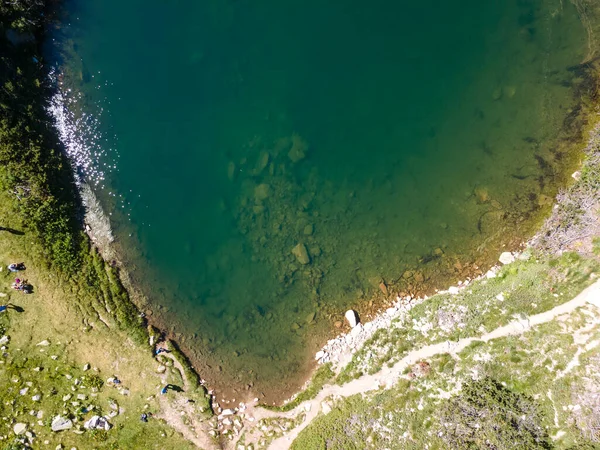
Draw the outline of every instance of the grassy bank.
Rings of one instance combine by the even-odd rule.
[[[213,446],[206,432],[213,427],[208,421],[212,415],[208,395],[186,359],[173,345],[169,359],[155,359],[146,323],[122,286],[117,269],[104,261],[82,230],[83,213],[70,163],[63,153],[52,122],[46,109],[52,89],[41,50],[45,28],[52,19],[53,2],[37,0],[18,0],[0,3],[0,264],[0,304],[9,305],[10,309],[0,315],[0,336],[2,343],[0,361],[0,389],[3,394],[0,406],[0,447],[9,449],[45,445],[84,448],[147,448],[174,449],[193,448],[205,442]],[[25,262],[27,271],[17,274],[33,286],[33,293],[28,295],[9,288],[15,275],[5,269],[10,262]],[[86,430],[82,424],[94,415],[106,416],[113,427],[109,430]],[[58,417],[70,423],[67,431],[52,431],[52,423]],[[160,389],[170,383],[177,389],[160,396]],[[112,377],[122,380],[118,386],[109,386],[106,381]],[[142,412],[150,415],[149,423],[140,420]],[[193,418],[182,423],[186,415]]]

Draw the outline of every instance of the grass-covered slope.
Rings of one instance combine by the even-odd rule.
[[[154,357],[146,324],[121,283],[117,269],[105,263],[82,230],[82,211],[71,165],[65,156],[46,108],[51,92],[48,70],[40,50],[55,2],[43,0],[12,0],[0,2],[0,269],[0,305],[11,306],[0,318],[0,448],[47,448],[176,449],[214,446],[207,432],[212,426],[209,399],[197,376],[175,346],[168,356]],[[33,293],[29,295],[10,289],[15,275],[6,270],[8,263],[24,261],[28,270],[17,275],[33,286]],[[82,424],[94,415],[106,416],[114,427],[108,431],[84,429]],[[72,423],[67,431],[53,431],[50,426],[57,416]],[[160,389],[169,383],[182,389],[159,395]],[[123,382],[119,387],[108,386],[106,380],[115,375]],[[140,414],[153,413],[148,423],[141,422]],[[153,332],[154,341],[161,335]]]

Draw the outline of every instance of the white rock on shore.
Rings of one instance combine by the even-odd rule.
[[[356,327],[356,326],[359,322],[358,314],[353,309],[349,310],[345,313],[345,317],[351,327],[352,328]]]
[[[428,299],[428,297],[414,298],[408,296],[404,298],[397,297],[396,301],[372,320],[364,324],[359,324],[359,319],[355,310],[347,310],[345,316],[352,328],[348,333],[342,334],[333,339],[329,340],[315,356],[319,364],[332,363],[335,371],[345,366],[351,360],[354,353],[378,330],[382,328],[389,328],[394,320],[404,315],[417,304]],[[454,295],[460,293],[462,289],[478,279],[495,278],[499,270],[499,266],[494,266],[486,273],[473,280],[468,279],[458,283],[458,286],[451,286],[446,290],[437,292],[441,294],[448,293]],[[520,254],[516,253],[504,252],[499,259],[503,264],[510,259],[512,263]]]
[[[500,255],[499,259],[499,263],[500,262],[503,264],[509,264],[515,261],[515,256],[510,252],[504,252]]]

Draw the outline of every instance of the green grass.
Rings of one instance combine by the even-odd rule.
[[[200,410],[206,418],[210,418],[213,414],[211,404],[211,399],[205,387],[200,383],[200,379],[197,373],[192,368],[188,358],[184,355],[173,341],[168,341],[168,347],[172,355],[181,365],[188,383],[188,388],[187,395],[193,398]]]
[[[327,363],[320,366],[313,375],[307,387],[295,396],[293,400],[281,406],[261,405],[261,407],[273,411],[286,412],[292,410],[303,402],[314,398],[320,392],[324,385],[333,380],[335,375],[331,368],[331,363]]]
[[[125,399],[115,388],[107,386],[99,375],[92,370],[85,371],[65,360],[65,345],[52,345],[45,347],[16,348],[10,342],[3,351],[0,360],[0,389],[2,396],[0,407],[0,434],[8,437],[4,442],[10,442],[15,438],[12,428],[16,422],[26,423],[29,430],[35,433],[37,445],[46,440],[50,442],[53,448],[62,443],[66,447],[109,449],[127,448],[186,449],[195,448],[159,420],[146,424],[139,420],[140,411],[144,411],[144,398],[127,398],[127,409],[109,421],[115,426],[109,432],[97,431],[75,434],[73,430],[83,430],[83,423],[93,415],[103,415],[113,411],[109,404],[110,399],[125,403]],[[61,432],[51,432],[50,425],[56,415],[71,419],[74,423],[72,430]],[[7,316],[3,316],[2,328],[9,328]],[[40,401],[33,400],[35,395],[41,395]],[[83,395],[86,399],[78,399],[77,395]]]
[[[412,349],[448,340],[453,341],[467,337],[476,337],[508,323],[516,317],[523,317],[544,312],[572,298],[592,282],[591,274],[600,268],[597,260],[582,258],[570,252],[557,259],[519,261],[503,267],[496,278],[479,280],[466,288],[456,295],[438,294],[412,308],[406,315],[395,320],[389,328],[378,330],[373,336],[354,356],[352,360],[339,375],[336,382],[343,384],[365,373],[375,373],[385,364],[392,364],[400,359]],[[431,329],[425,332],[414,329],[417,324],[429,324]],[[444,324],[453,320],[454,325],[444,330]],[[503,302],[496,298],[500,293],[504,298]]]
[[[109,449],[138,448],[181,449],[195,448],[157,418],[146,424],[139,420],[140,413],[158,407],[147,395],[154,389],[133,391],[124,398],[116,389],[105,385],[100,373],[82,371],[83,364],[71,362],[72,352],[67,344],[38,347],[29,341],[30,332],[45,330],[56,333],[54,319],[50,317],[53,302],[59,302],[61,312],[75,320],[56,334],[56,341],[79,343],[79,333],[95,333],[95,329],[111,330],[98,345],[110,347],[122,345],[145,357],[121,362],[121,367],[131,364],[127,369],[134,372],[141,361],[150,361],[149,329],[120,281],[118,269],[107,265],[82,230],[81,222],[83,211],[74,180],[74,172],[62,148],[45,106],[52,90],[47,70],[50,66],[41,62],[45,27],[49,27],[55,2],[30,0],[0,3],[0,116],[0,264],[5,266],[16,258],[26,261],[29,269],[25,275],[34,276],[34,294],[23,298],[9,288],[13,273],[0,272],[0,292],[6,295],[0,301],[26,305],[22,316],[12,310],[0,316],[0,330],[12,336],[21,348],[9,343],[0,358],[0,436],[5,436],[1,446],[23,448],[15,439],[12,426],[18,421],[28,424],[28,429],[35,433],[35,448],[47,439],[53,448],[60,443],[66,447]],[[126,405],[126,410],[111,420],[115,427],[109,431],[87,431],[80,435],[70,431],[55,433],[48,428],[52,417],[57,414],[71,418],[78,430],[92,414],[110,413],[109,398]],[[212,414],[206,392],[184,356],[173,345],[173,353],[181,363],[189,384],[185,397],[193,399],[206,418]],[[14,46],[7,41],[4,31],[11,28],[36,37],[32,42]],[[36,330],[21,329],[19,323],[32,323],[32,314],[47,314],[35,324]],[[177,370],[168,374],[170,381],[181,377]],[[29,413],[44,410],[41,420]],[[93,412],[85,412],[82,407],[94,404]],[[86,401],[76,400],[76,394],[86,395]],[[31,397],[38,394],[42,396],[38,402]],[[69,393],[73,398],[63,401]]]
[[[584,390],[585,370],[593,370],[587,376],[597,372],[599,364],[596,351],[581,353],[580,364],[562,378],[556,375],[565,369],[578,350],[573,340],[573,331],[585,327],[598,317],[597,311],[590,307],[577,310],[559,322],[553,321],[534,328],[521,336],[510,336],[488,342],[476,341],[457,355],[441,354],[429,360],[430,372],[413,379],[402,378],[393,388],[362,396],[358,395],[332,402],[332,411],[326,415],[320,414],[294,441],[291,449],[376,449],[380,448],[403,449],[524,449],[559,449],[596,448],[575,424],[574,414],[567,406],[575,404],[574,394]],[[600,338],[600,329],[596,325],[588,341]],[[564,433],[559,440],[551,439],[559,430]],[[595,368],[586,368],[589,359],[594,360]],[[556,413],[558,426],[553,422]]]

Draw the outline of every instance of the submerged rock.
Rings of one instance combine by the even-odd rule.
[[[292,135],[292,147],[288,153],[288,157],[290,158],[293,163],[297,163],[306,157],[306,151],[308,147],[307,143],[297,134]]]
[[[255,170],[255,174],[259,174],[266,168],[269,163],[269,159],[270,159],[269,153],[262,151],[260,155],[257,162]]]
[[[475,196],[478,203],[487,203],[490,199],[489,193],[486,187],[476,187],[474,191]]]
[[[269,185],[265,183],[263,183],[255,187],[254,192],[254,197],[256,202],[259,203],[267,199],[271,194],[271,190]]]
[[[387,296],[389,293],[388,294],[388,289],[386,283],[382,281],[382,282],[379,283],[379,288],[383,294]]]
[[[320,256],[322,252],[320,247],[316,245],[315,245],[310,248],[310,254],[312,257],[316,257]]]
[[[345,314],[345,317],[351,327],[353,328],[357,326],[359,322],[359,320],[357,312],[351,309],[352,310],[348,310]]]
[[[306,265],[310,263],[310,257],[307,250],[306,246],[302,243],[298,243],[292,250],[292,253],[296,258],[299,263],[303,265]]]

